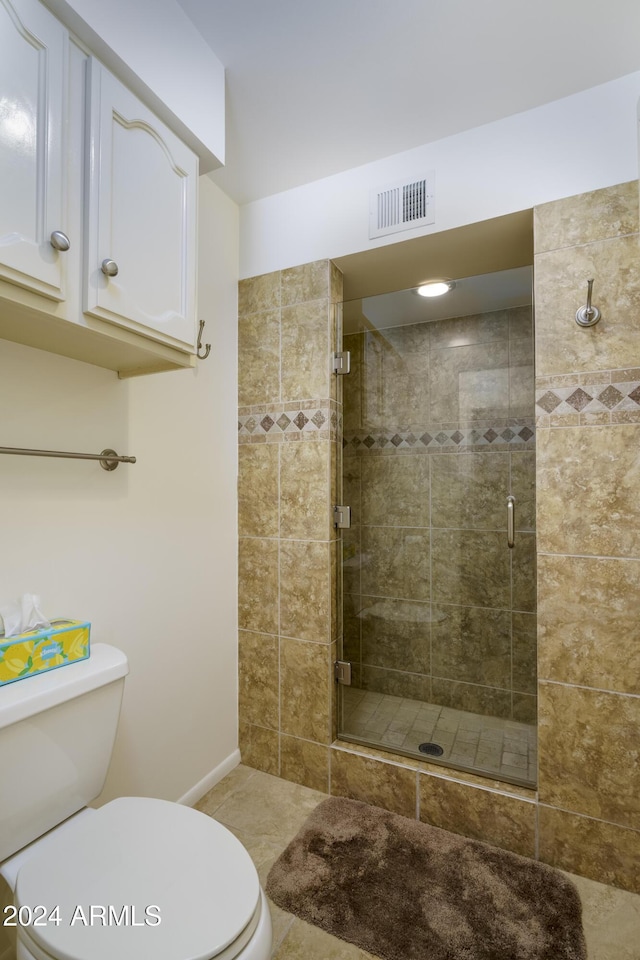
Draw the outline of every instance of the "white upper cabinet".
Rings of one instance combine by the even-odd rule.
[[[88,62],[89,125],[87,187],[85,202],[86,250],[83,309],[88,315],[110,322],[179,349],[193,350],[196,338],[197,156],[94,58]]]
[[[0,0],[0,278],[58,301],[65,298],[66,248],[68,242],[79,244],[79,238],[69,238],[66,220],[66,188],[67,162],[64,129],[65,118],[68,34],[64,27],[35,0]]]

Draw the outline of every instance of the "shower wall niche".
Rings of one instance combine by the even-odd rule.
[[[340,736],[417,756],[427,753],[447,764],[526,784],[535,782],[536,662],[534,364],[530,272],[526,270],[528,302],[467,315],[415,321],[423,307],[413,291],[344,305],[344,348],[351,352],[351,374],[343,379],[344,425],[342,470],[343,500],[352,507],[352,528],[343,532],[344,658],[352,664],[352,686],[342,688]],[[514,508],[511,546],[508,512]]]

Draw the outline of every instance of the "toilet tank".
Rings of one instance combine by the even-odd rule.
[[[116,733],[125,678],[128,671],[127,657],[119,650],[106,644],[93,644],[89,659],[0,687],[0,862],[84,807],[101,793],[107,773]]]

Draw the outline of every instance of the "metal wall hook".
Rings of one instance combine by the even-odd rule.
[[[594,279],[587,280],[588,286],[587,300],[586,305],[580,308],[576,313],[576,322],[583,327],[589,327],[595,325],[602,316],[598,308],[592,305],[592,290]]]
[[[202,360],[206,359],[209,355],[211,350],[211,344],[204,344],[204,353],[200,352],[202,348],[202,337],[203,331],[205,324],[205,320],[200,320],[196,354],[198,358]]]

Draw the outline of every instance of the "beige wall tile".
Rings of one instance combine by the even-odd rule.
[[[238,325],[238,347],[240,360],[238,374],[238,402],[240,406],[245,406],[277,402],[280,398],[280,314],[278,310],[273,310],[241,316]]]
[[[537,619],[535,614],[514,612],[512,618],[513,670],[513,690],[536,696],[537,691]]]
[[[533,414],[535,406],[535,384],[533,346],[533,339],[529,337],[524,339],[515,340],[511,339],[509,343],[509,417],[527,417]]]
[[[342,575],[344,592],[358,596],[361,592],[361,570],[362,562],[361,529],[357,524],[350,530],[342,530]]]
[[[364,664],[362,670],[362,674],[360,682],[362,689],[394,696],[423,701],[429,701],[431,696],[431,682],[430,677],[420,674],[416,674],[372,666]]]
[[[541,802],[588,816],[640,830],[640,765],[633,760],[637,755],[640,732],[640,698],[540,681],[539,686],[539,793]]]
[[[298,783],[327,794],[329,790],[329,747],[288,736],[282,735],[280,739],[281,761],[281,769],[280,776],[284,779]]]
[[[633,557],[640,557],[640,499],[637,494],[640,477],[640,425],[621,424],[608,426],[540,430],[538,436],[538,549],[544,553]]]
[[[239,568],[238,572],[239,610],[239,628],[259,633],[276,634],[278,630],[278,542],[274,540],[251,538],[241,538],[239,542]]]
[[[411,818],[416,817],[416,775],[415,771],[331,748],[331,795],[342,796],[368,803]]]
[[[281,386],[283,399],[291,401],[301,399],[320,398],[330,396],[330,354],[329,305],[326,299],[283,307],[281,315]]]
[[[536,475],[535,452],[515,452],[510,454],[511,468],[511,492],[516,499],[515,510],[515,523],[516,531],[535,529],[536,491]],[[506,517],[506,509],[503,502],[503,507]]]
[[[637,235],[558,250],[536,256],[536,367],[538,376],[549,376],[557,373],[607,370],[639,365],[640,359],[640,248]],[[602,318],[593,328],[581,328],[575,321],[575,311],[586,303],[587,279],[594,278],[593,303],[601,310]]]
[[[325,542],[281,540],[280,545],[280,632],[284,636],[330,644],[331,619],[330,544]]]
[[[285,306],[302,302],[326,299],[330,296],[330,262],[326,260],[321,260],[282,270],[281,278],[282,305]]]
[[[638,184],[636,180],[536,206],[534,210],[534,248],[536,253],[630,234],[638,231]]]
[[[343,337],[342,347],[337,348],[350,352],[350,375],[342,377],[336,377],[341,394],[341,401],[343,405],[344,433],[363,429],[363,410],[362,406],[363,388],[363,374],[364,368],[362,363],[364,338],[364,334],[354,334]]]
[[[280,725],[283,733],[327,744],[330,739],[330,700],[331,696],[330,675],[330,645],[309,642],[281,637],[280,642]]]
[[[483,529],[506,529],[507,514],[506,509],[506,497],[509,491],[510,454],[491,451],[486,453],[470,453],[461,455],[421,457],[431,462],[431,482],[432,522],[434,527],[451,527]]]
[[[362,591],[366,594],[381,597],[405,598],[411,600],[429,600],[429,571],[430,543],[429,530],[425,528],[379,527],[362,527],[362,542],[363,562],[361,572]]]
[[[517,693],[515,691],[512,696],[512,719],[516,721],[533,725],[537,724],[537,696]],[[534,772],[534,779],[537,777]]]
[[[427,775],[419,775],[420,803],[420,820],[438,827],[473,839],[480,840],[531,858],[535,857],[536,804],[494,792],[476,788],[470,785]]]
[[[342,531],[334,527],[333,506],[337,504],[343,504],[346,502],[342,495],[342,479],[341,475],[342,455],[341,451],[342,443],[342,434],[338,440],[331,440],[329,448],[329,538],[337,543],[341,540]]]
[[[329,585],[330,593],[330,636],[332,641],[337,641],[342,634],[343,630],[343,612],[342,589],[342,580],[339,574],[339,570],[341,562],[341,542],[335,539],[330,546],[330,581]]]
[[[344,298],[343,285],[343,274],[336,265],[336,264],[330,261],[330,299],[335,303],[340,303]]]
[[[581,557],[540,555],[539,560],[540,593],[539,608],[539,672],[541,678],[631,694],[640,694],[640,561]]]
[[[243,764],[253,768],[277,776],[279,775],[279,736],[277,731],[241,721],[239,725],[239,747]]]
[[[357,459],[361,476],[362,511],[361,516],[362,523],[370,525],[423,527],[429,526],[429,457],[420,455],[401,456],[370,456]],[[353,476],[354,470],[349,463],[349,476]]]
[[[252,278],[244,279],[239,282],[239,313],[242,317],[247,314],[280,308],[280,290],[281,284],[280,271],[267,274],[261,275]]]
[[[310,442],[295,442],[282,444],[280,459],[280,534],[282,538],[305,540],[327,540],[332,536],[333,528],[330,498],[330,467],[331,441],[314,441]]]
[[[279,646],[277,637],[245,631],[239,631],[239,661],[238,672],[239,694],[239,715],[242,722],[255,724],[277,730],[279,726]]]
[[[383,425],[402,429],[413,423],[426,423],[429,419],[430,378],[429,373],[429,324],[413,324],[365,334],[362,373],[363,377],[365,426],[372,428]]]
[[[536,541],[535,534],[521,531],[516,534],[514,547],[511,551],[512,567],[512,606],[514,610],[534,613],[536,609]]]
[[[505,534],[500,532],[468,530],[432,530],[432,582],[434,602],[447,602],[472,606],[480,606],[507,609],[510,604],[510,559]]]
[[[509,416],[509,371],[508,340],[491,343],[432,350],[430,369],[431,391],[431,417],[434,422],[456,421]]]
[[[337,739],[338,733],[338,714],[340,701],[339,700],[338,685],[335,681],[334,665],[339,656],[339,640],[334,640],[330,646],[329,662],[330,676],[330,689],[329,693],[330,699],[330,741],[333,742]]]
[[[509,334],[509,315],[513,311],[497,311],[490,313],[471,315],[466,317],[454,318],[429,323],[431,349],[436,350],[451,347],[467,346],[476,344],[491,343],[507,339]]]
[[[238,450],[238,524],[240,536],[257,537],[278,537],[278,475],[279,453],[282,444],[260,444],[240,444]]]
[[[640,861],[640,833],[611,824],[598,821],[546,806],[539,805],[539,858],[555,866],[592,879],[638,893],[640,893],[640,871],[637,866]]]
[[[403,600],[362,597],[362,606],[358,618],[361,627],[362,649],[362,660],[367,664],[416,673],[430,673],[429,655],[431,607],[427,604]]]
[[[361,660],[360,645],[361,629],[361,620],[358,616],[360,609],[360,597],[345,593],[344,600],[344,621],[342,658],[359,663]]]
[[[509,337],[510,341],[522,339],[528,337],[533,338],[533,308],[529,305],[512,308],[508,311],[509,329]]]
[[[508,610],[496,610],[473,607],[438,605],[433,619],[431,633],[432,657],[432,671],[436,677],[482,684],[496,687],[511,688],[511,616]]]
[[[447,680],[434,677],[431,684],[433,702],[440,705],[460,710],[477,713],[484,716],[493,716],[507,719],[511,718],[511,690],[502,690],[497,688]]]

